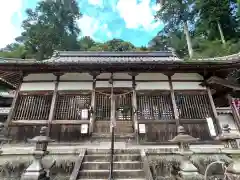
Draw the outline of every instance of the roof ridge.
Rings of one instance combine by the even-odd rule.
[[[93,57],[97,56],[102,57],[176,57],[176,55],[174,55],[172,51],[138,51],[140,52],[132,51],[123,51],[119,52],[105,51],[55,51],[53,57],[66,57],[64,56],[72,57],[85,57],[85,56],[89,57]]]

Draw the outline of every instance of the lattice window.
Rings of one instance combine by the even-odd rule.
[[[122,96],[117,95],[115,99],[116,101],[116,108],[117,112],[116,117],[117,120],[131,120],[132,118],[132,93],[127,94]]]
[[[139,121],[140,120],[148,120],[146,119],[153,120],[163,120],[174,119],[173,116],[173,111],[172,106],[170,93],[168,92],[152,92],[155,94],[151,94],[151,92],[146,93],[148,94],[144,94],[142,93],[137,95],[137,102],[138,110],[137,112]]]
[[[96,92],[96,103],[95,101],[96,105],[96,120],[110,120],[111,108],[111,101],[110,96],[109,96]]]
[[[13,120],[48,120],[49,116],[52,99],[52,93],[48,92],[43,94],[43,91],[42,94],[30,94],[24,93],[26,94],[20,94],[16,103],[16,104],[13,116]]]
[[[55,116],[55,120],[81,120],[82,118],[81,114],[83,109],[89,109],[91,102],[91,94],[58,94],[56,102]]]
[[[211,106],[209,98],[206,92],[201,91],[197,92],[195,91],[193,92],[175,92],[176,103],[178,108],[179,116],[180,119],[206,119],[206,117],[213,117],[212,107]]]

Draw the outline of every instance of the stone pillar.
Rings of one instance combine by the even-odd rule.
[[[204,177],[200,174],[199,174],[198,170],[190,160],[190,158],[193,153],[190,149],[189,145],[190,143],[199,140],[187,134],[186,134],[185,130],[183,126],[178,126],[177,133],[179,134],[171,140],[170,141],[170,142],[174,142],[178,144],[179,146],[179,150],[177,153],[181,155],[182,155],[182,160],[180,163],[178,175],[177,179],[192,180],[196,177],[199,179],[204,179]]]

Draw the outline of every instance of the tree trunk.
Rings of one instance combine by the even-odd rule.
[[[219,21],[217,21],[217,23],[220,35],[222,43],[224,46],[226,43],[225,38],[223,33],[221,25]]]
[[[188,49],[190,59],[191,58],[193,57],[193,51],[191,39],[189,32],[188,27],[187,21],[184,21],[183,23],[184,27],[184,31],[186,38]]]

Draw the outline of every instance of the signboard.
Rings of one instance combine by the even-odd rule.
[[[211,117],[207,117],[209,118],[206,118],[209,129],[211,136],[217,136],[213,122],[212,118]]]
[[[82,109],[81,112],[81,119],[84,120],[88,120],[88,109]]]
[[[88,132],[88,124],[82,124],[81,127],[81,134],[87,134]]]
[[[9,107],[3,107],[1,108],[0,106],[0,114],[8,114],[9,113],[11,108]]]
[[[145,124],[139,124],[139,133],[141,134],[145,134],[146,133],[146,129]]]

